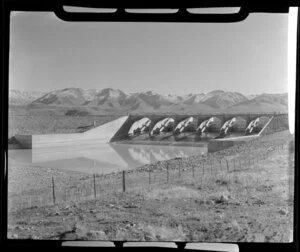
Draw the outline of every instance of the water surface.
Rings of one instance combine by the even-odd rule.
[[[47,148],[20,150],[9,150],[8,155],[8,167],[10,164],[23,165],[32,165],[38,167],[55,168],[72,171],[78,171],[88,173],[94,173],[105,174],[122,170],[133,169],[146,164],[154,163],[158,161],[166,160],[178,157],[185,157],[207,153],[207,144],[205,143],[201,147],[172,146],[150,145],[118,144],[92,144],[80,146]]]

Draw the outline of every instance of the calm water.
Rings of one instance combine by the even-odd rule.
[[[9,150],[8,155],[8,166],[13,163],[19,165],[30,165],[39,166],[47,168],[56,168],[73,171],[79,171],[89,173],[96,173],[103,174],[126,169],[133,169],[143,165],[159,161],[171,159],[177,157],[186,157],[203,153],[207,154],[207,144],[205,143],[200,147],[167,146],[151,145],[115,144],[103,144],[79,146],[70,147],[48,148],[21,150]]]

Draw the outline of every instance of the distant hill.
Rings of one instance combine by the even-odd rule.
[[[255,113],[266,112],[287,112],[288,108],[287,93],[283,94],[265,94],[246,96],[237,92],[229,92],[221,90],[217,90],[206,93],[190,94],[182,96],[176,95],[162,95],[153,91],[132,93],[128,94],[118,89],[107,88],[102,90],[90,89],[87,90],[79,88],[67,88],[45,93],[32,92],[32,94],[19,92],[13,89],[10,93],[10,105],[27,105],[31,108],[51,109],[58,108],[65,110],[72,108],[80,108],[86,111],[101,113],[210,113],[219,112],[224,113],[228,112],[232,113],[251,112]]]
[[[247,112],[257,111],[260,112],[287,112],[288,110],[288,95],[287,93],[283,94],[266,94],[264,93],[253,98],[236,104],[227,109],[228,111]]]
[[[203,103],[213,108],[220,109],[226,108],[238,103],[249,100],[247,98],[247,97],[237,92],[227,92],[219,90],[215,91],[213,91],[208,93],[201,101],[201,103]]]
[[[9,91],[9,104],[12,105],[25,105],[29,104],[33,101],[45,94],[43,92],[29,91],[23,91],[12,89],[10,90]]]

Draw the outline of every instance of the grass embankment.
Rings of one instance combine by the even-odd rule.
[[[292,138],[285,132],[282,132],[263,137],[260,141],[252,142],[213,154],[228,158],[240,155],[249,155],[263,150],[268,146],[276,147],[286,142],[285,149],[273,152],[267,160],[262,160],[246,169],[228,172],[221,172],[214,176],[207,176],[203,180],[198,174],[195,178],[188,176],[179,182],[156,184],[152,186],[145,186],[124,193],[115,191],[95,200],[87,200],[79,202],[70,202],[51,206],[20,209],[9,213],[8,237],[23,239],[30,238],[41,239],[125,240],[148,241],[166,241],[170,240],[214,242],[290,242],[292,237],[293,219],[294,151],[288,144]],[[180,165],[188,168],[201,157],[191,157],[186,159],[160,162],[153,165],[153,169],[160,169],[164,162],[173,162],[173,166]],[[145,166],[138,169],[139,173],[149,167]],[[112,177],[107,175],[108,180]]]

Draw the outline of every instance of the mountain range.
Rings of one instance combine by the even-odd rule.
[[[10,105],[23,105],[34,107],[48,107],[79,108],[87,110],[92,110],[105,112],[148,113],[184,113],[229,112],[235,113],[236,112],[258,113],[265,112],[277,112],[284,113],[288,111],[288,98],[287,93],[279,94],[263,94],[247,96],[237,92],[229,92],[221,90],[215,90],[207,93],[189,94],[181,96],[177,95],[163,95],[152,91],[131,93],[129,94],[118,89],[106,88],[102,90],[90,89],[87,90],[79,88],[67,88],[46,93],[38,92],[24,92],[16,90],[10,90],[9,95],[9,101]]]
[[[9,92],[9,104],[12,105],[24,105],[28,104],[37,99],[45,94],[44,92],[30,91],[24,91],[12,89],[10,89]]]

